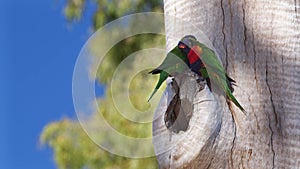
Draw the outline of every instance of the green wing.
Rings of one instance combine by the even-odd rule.
[[[207,47],[205,45],[198,42],[198,44],[196,44],[202,48],[202,50],[201,59],[205,66],[209,77],[212,83],[216,85],[222,91],[223,91],[230,100],[244,113],[246,113],[245,112],[244,108],[243,108],[232,94],[232,93],[228,85],[227,80],[226,73],[224,69],[214,52],[214,51]]]
[[[163,62],[162,63],[157,69],[162,70],[164,70],[169,69],[173,67],[173,68],[176,68],[176,63],[178,66],[178,64],[180,65],[184,63],[188,63],[188,61],[184,54],[182,53],[180,49],[177,46],[171,50],[167,55]],[[174,71],[178,71],[175,69],[174,69]]]
[[[161,65],[157,68],[149,72],[149,73],[156,74],[160,74],[160,76],[156,86],[154,90],[150,96],[148,100],[149,101],[157,91],[165,80],[166,80],[169,75],[173,75],[175,73],[180,73],[187,69],[188,69],[187,63],[188,63],[187,57],[182,53],[180,49],[176,46],[174,49],[169,52],[164,60]]]

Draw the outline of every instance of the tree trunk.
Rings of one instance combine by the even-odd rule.
[[[235,1],[229,0],[214,0],[210,1],[198,0],[183,0],[179,1],[165,0],[164,4],[167,42],[167,50],[171,49],[178,40],[185,35],[192,34],[210,45],[203,35],[199,30],[203,31],[213,45],[229,75],[236,80],[238,85],[233,93],[247,111],[246,117],[233,105],[234,117],[230,112],[227,104],[217,104],[221,99],[212,96],[206,88],[197,94],[194,101],[195,106],[188,131],[177,134],[169,132],[163,124],[163,115],[170,97],[166,97],[173,91],[168,87],[155,114],[155,119],[153,123],[153,140],[160,168],[291,168],[300,168],[300,6],[300,0],[254,0],[239,0]]]

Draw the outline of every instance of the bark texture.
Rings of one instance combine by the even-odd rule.
[[[155,144],[159,164],[161,168],[300,168],[300,11],[300,0],[239,0],[235,1],[229,0],[213,0],[209,1],[199,0],[183,0],[179,1],[165,0],[165,15],[167,42],[167,49],[170,50],[183,35],[192,34],[210,46],[209,42],[199,30],[203,32],[212,43],[229,75],[235,79],[238,85],[235,89],[234,94],[248,113],[245,117],[238,109],[233,106],[236,116],[232,116],[226,104],[219,104],[222,108],[213,107],[199,110],[195,104],[193,115],[200,114],[200,116],[218,118],[206,118],[192,124],[204,129],[200,131],[189,129],[190,133],[169,134],[175,137],[185,137],[186,139],[170,143],[170,139],[163,139],[159,137],[154,137],[154,142],[161,145],[168,144],[175,146],[183,144],[188,152],[192,148],[197,148],[185,158],[173,158],[177,155],[173,148],[163,153],[159,152]],[[158,127],[154,120],[153,129],[155,136],[167,131],[162,126]],[[159,106],[156,114],[164,113],[164,106]],[[196,138],[187,145],[183,143],[188,138]],[[168,97],[162,97],[161,103],[168,103]],[[220,125],[217,136],[212,130]],[[205,132],[202,137],[198,138],[197,132]],[[201,98],[196,95],[194,99],[201,102]],[[210,102],[205,106],[217,106]],[[233,119],[238,122],[236,126]],[[171,167],[174,163],[178,164]],[[158,115],[156,121],[159,121]]]

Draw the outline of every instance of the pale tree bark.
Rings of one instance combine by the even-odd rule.
[[[300,168],[300,11],[300,0],[214,0],[209,1],[199,0],[182,0],[178,1],[164,0],[167,42],[167,47],[169,51],[184,34],[195,34],[199,40],[203,37],[197,32],[200,28],[212,43],[229,75],[236,80],[238,85],[235,89],[234,94],[247,111],[247,116],[243,115],[238,109],[234,108],[235,118],[230,112],[226,104],[216,104],[221,100],[212,96],[206,88],[195,95],[193,114],[188,131],[177,134],[172,133],[165,128],[163,120],[163,114],[170,99],[167,94],[172,93],[169,85],[155,114],[153,125],[154,144],[157,155],[158,162],[161,168],[291,168]],[[163,152],[163,150],[167,146],[171,147]]]

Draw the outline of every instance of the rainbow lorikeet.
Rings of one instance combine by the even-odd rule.
[[[232,85],[235,85],[235,81],[227,75],[222,65],[218,59],[214,51],[198,41],[195,37],[191,35],[186,35],[188,36],[183,37],[178,44],[178,48],[184,53],[188,59],[189,65],[192,71],[207,79],[207,82],[211,90],[211,86],[213,83],[216,87],[217,91],[220,91],[224,93],[228,99],[232,101],[243,113],[247,113],[232,94],[233,90]]]
[[[157,91],[162,84],[167,78],[168,77],[178,73],[182,73],[185,70],[189,69],[188,63],[189,63],[187,58],[185,54],[177,46],[174,48],[169,52],[164,60],[160,66],[153,70],[148,73],[155,74],[160,74],[160,76],[156,86],[153,92],[149,98],[148,101],[150,100]]]

